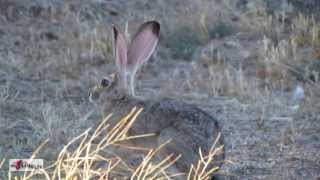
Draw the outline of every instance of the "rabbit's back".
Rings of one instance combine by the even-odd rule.
[[[193,105],[168,98],[164,98],[166,99],[143,101],[132,99],[123,99],[120,101],[111,102],[107,106],[107,110],[111,111],[116,115],[123,116],[134,107],[141,107],[144,109],[133,125],[129,133],[133,135],[142,134],[155,133],[156,137],[144,138],[136,140],[132,143],[140,147],[148,147],[154,148],[170,139],[172,140],[171,143],[166,146],[163,151],[164,154],[182,154],[182,158],[176,163],[179,170],[184,171],[189,168],[191,163],[195,163],[198,158],[199,148],[200,146],[204,153],[207,153],[211,146],[218,136],[220,129],[217,120],[197,107]],[[224,157],[223,151],[217,158],[220,161],[214,165],[220,165]],[[216,147],[223,145],[223,139],[221,136]]]

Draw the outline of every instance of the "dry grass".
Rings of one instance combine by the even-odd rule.
[[[205,157],[200,147],[199,150],[199,152],[200,158],[197,163],[198,164],[192,164],[188,174],[187,177],[188,180],[208,180],[211,178],[212,174],[219,170],[219,167],[211,167],[210,169],[210,165],[218,153],[222,151],[223,146],[217,147],[216,146],[221,134],[219,134],[219,135],[216,139],[216,140],[210,149],[207,155]]]
[[[218,53],[212,58],[216,59],[214,64],[209,64],[205,69],[200,65],[196,64],[192,64],[192,70],[190,75],[188,78],[189,85],[189,89],[191,89],[196,92],[200,92],[206,90],[210,95],[219,96],[234,96],[238,97],[247,98],[249,91],[251,92],[252,88],[249,84],[241,68],[237,69],[233,67],[227,62],[226,62],[222,56]],[[208,83],[200,84],[200,82],[204,80]]]
[[[320,26],[318,22],[316,21],[314,17],[309,17],[305,15],[301,14],[300,14],[295,18],[293,19],[292,28],[292,32],[293,36],[292,36],[297,42],[297,44],[301,46],[312,45],[312,47],[315,47],[320,45]]]
[[[108,121],[111,115],[107,116],[92,132],[91,128],[71,140],[60,152],[57,158],[53,164],[38,171],[25,172],[22,179],[26,180],[38,177],[45,179],[91,179],[128,178],[136,180],[153,179],[170,179],[177,176],[181,176],[185,173],[173,173],[166,171],[180,158],[184,158],[179,155],[171,154],[159,161],[154,161],[155,157],[160,150],[165,147],[168,142],[160,145],[154,149],[149,149],[139,164],[135,166],[129,165],[126,160],[116,155],[112,150],[118,147],[122,142],[137,138],[143,138],[147,136],[151,136],[154,134],[150,134],[127,136],[128,131],[138,116],[142,109],[133,108],[131,112],[118,122],[114,127],[110,127]],[[211,148],[207,155],[204,155],[200,147],[199,152],[200,158],[196,165],[191,165],[187,180],[200,180],[209,179],[220,167],[209,167],[214,160],[215,156],[221,151],[223,147],[216,147],[219,136]],[[30,159],[34,159],[48,141],[44,141],[33,154]],[[9,178],[13,176],[9,171]],[[3,160],[0,164],[1,166],[5,160]]]
[[[287,33],[290,35],[285,38],[279,39],[279,38],[275,41],[265,36],[263,42],[263,47],[260,52],[260,55],[258,61],[257,76],[265,80],[267,79],[270,83],[277,84],[282,81],[286,83],[288,82],[292,82],[296,79],[301,80],[312,83],[308,78],[308,71],[307,66],[312,63],[311,61],[315,58],[317,59],[319,56],[320,34],[320,27],[313,17],[308,17],[304,15],[300,14],[292,20],[291,29]],[[283,30],[280,32],[284,33],[287,31]],[[293,86],[290,83],[289,86]]]

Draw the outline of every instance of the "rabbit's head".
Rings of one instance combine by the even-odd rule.
[[[103,78],[99,84],[93,88],[90,94],[90,100],[98,99],[101,93],[107,93],[107,96],[111,96],[120,98],[126,96],[135,96],[134,89],[135,84],[134,82],[136,73],[139,69],[151,56],[157,45],[159,38],[160,28],[160,24],[155,21],[149,21],[142,24],[133,38],[129,46],[127,47],[125,39],[122,33],[113,25],[113,41],[115,61],[117,69],[117,72]]]

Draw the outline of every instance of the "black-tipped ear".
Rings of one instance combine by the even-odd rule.
[[[138,30],[132,41],[128,50],[128,64],[129,64],[135,68],[139,67],[149,59],[156,47],[159,39],[160,29],[160,24],[156,21],[149,21],[144,23],[143,23]]]

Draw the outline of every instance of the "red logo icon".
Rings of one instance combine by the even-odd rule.
[[[19,170],[20,169],[22,164],[22,160],[18,160],[16,161],[14,167],[15,165],[16,170]]]

